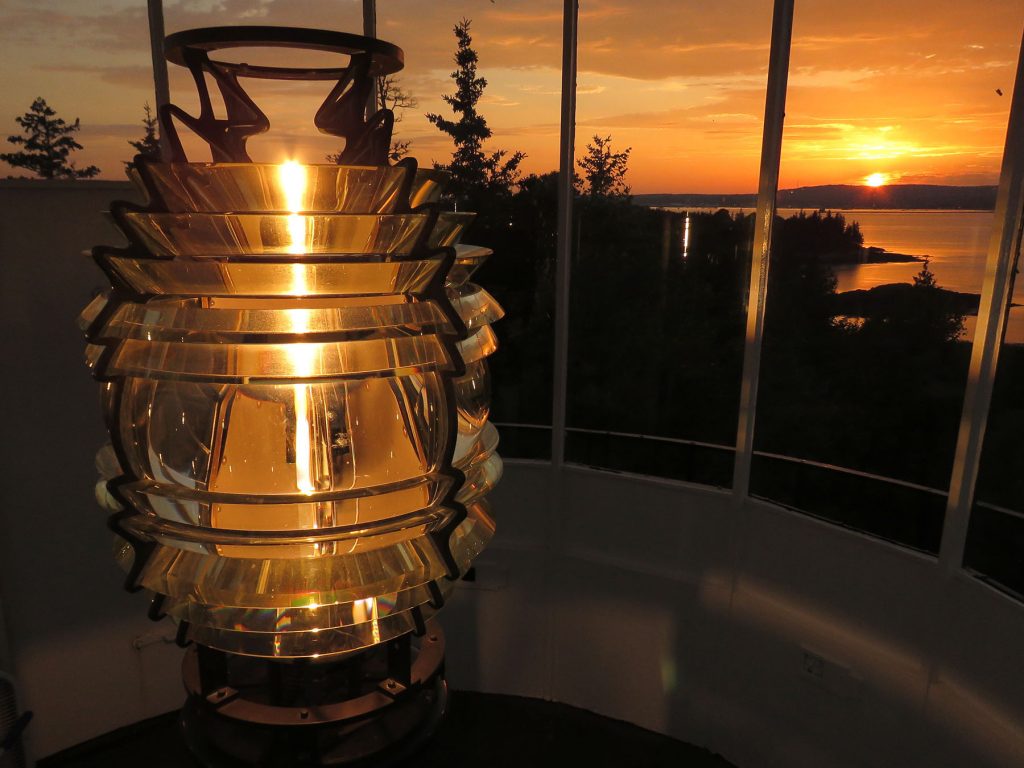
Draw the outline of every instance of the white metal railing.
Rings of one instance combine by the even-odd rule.
[[[1024,520],[1024,511],[1019,511],[982,501],[975,501],[974,506],[980,508],[995,512],[1002,515]]]
[[[896,486],[910,490],[941,497],[947,496],[947,490],[932,487],[910,481],[819,461],[764,451],[754,450],[752,456],[791,463],[837,473],[870,481]],[[658,442],[735,453],[735,446],[668,436],[574,427],[566,427],[566,433],[584,434]],[[554,428],[550,425],[509,422],[494,422],[494,426],[498,428],[549,430]],[[976,501],[977,505],[1005,514],[1010,514],[1024,519],[1024,512],[1019,512]]]

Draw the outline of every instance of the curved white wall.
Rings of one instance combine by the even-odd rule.
[[[30,751],[38,758],[126,723],[164,712],[181,704],[180,650],[158,639],[172,628],[147,621],[145,596],[126,594],[121,588],[123,577],[112,561],[112,539],[92,492],[96,477],[92,456],[105,439],[97,388],[84,364],[82,335],[75,322],[79,312],[106,278],[81,251],[99,242],[122,242],[116,230],[102,216],[112,199],[135,198],[129,183],[5,181],[0,182],[0,306],[2,310],[0,400],[3,404],[3,455],[0,468],[0,586],[11,668],[18,685],[22,705],[37,713],[27,732]],[[149,644],[137,651],[131,644],[140,636]]]
[[[563,471],[560,509],[549,514],[545,499],[551,468],[531,462],[510,462],[495,502],[500,527],[497,539],[480,564],[477,586],[461,590],[445,618],[453,648],[450,664],[453,685],[552,698],[646,726],[718,751],[743,768],[758,766],[1024,766],[1024,673],[1017,659],[1024,644],[1024,607],[963,575],[944,582],[935,560],[768,504],[750,503],[737,510],[729,493],[576,467]]]
[[[1024,643],[1024,607],[961,575],[944,582],[935,560],[772,506],[753,502],[737,510],[729,493],[569,466],[553,488],[561,502],[551,503],[552,468],[543,463],[510,461],[495,499],[500,532],[478,566],[479,580],[460,589],[442,616],[448,634],[450,675],[453,686],[557,699],[634,722],[719,751],[740,766],[933,766],[939,768],[1024,765],[1024,673],[1017,658]],[[128,185],[99,182],[42,185],[0,182],[3,333],[5,432],[0,507],[0,582],[10,660],[26,705],[37,713],[29,729],[30,747],[38,758],[127,723],[173,709],[182,699],[178,668],[182,651],[163,642],[173,628],[145,619],[146,598],[122,592],[102,514],[92,498],[92,454],[104,438],[95,386],[82,363],[82,340],[73,319],[103,278],[79,249],[116,236],[99,215],[110,199],[128,195]]]

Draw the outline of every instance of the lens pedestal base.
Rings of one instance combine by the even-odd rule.
[[[353,768],[396,765],[411,755],[428,739],[444,716],[448,691],[444,678],[444,640],[439,625],[428,621],[426,633],[417,639],[410,635],[337,659],[306,659],[284,660],[239,656],[196,645],[189,647],[182,669],[188,697],[181,713],[186,743],[200,762],[208,768],[346,766]]]

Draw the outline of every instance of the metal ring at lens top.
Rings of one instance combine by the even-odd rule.
[[[372,58],[368,75],[378,77],[394,73],[404,68],[404,51],[393,44],[374,38],[328,30],[305,28],[266,26],[224,26],[186,30],[168,35],[165,39],[165,56],[169,62],[187,67],[184,51],[189,49],[207,52],[230,48],[249,47],[273,47],[332,52],[347,55],[367,54]],[[215,65],[239,76],[268,79],[303,80],[320,80],[337,79],[346,72],[347,67],[325,68],[298,68],[250,65],[245,63],[213,61]]]

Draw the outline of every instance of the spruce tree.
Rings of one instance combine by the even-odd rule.
[[[404,90],[398,78],[388,75],[377,79],[377,103],[381,108],[391,110],[394,117],[395,130],[404,117],[404,111],[418,106],[417,98]],[[387,158],[393,162],[397,162],[410,153],[411,139],[400,140],[393,137]],[[325,157],[329,162],[340,163],[344,153],[341,151],[329,154]]]
[[[73,124],[56,117],[56,113],[41,97],[35,99],[28,112],[14,120],[23,128],[24,136],[13,135],[8,137],[8,142],[25,147],[22,151],[0,154],[0,160],[14,167],[27,169],[46,179],[65,178],[76,179],[93,177],[100,173],[100,169],[92,165],[79,169],[68,158],[72,152],[83,148],[72,136],[80,130],[80,121],[76,118]]]
[[[140,139],[127,141],[139,154],[156,158],[160,158],[160,148],[158,134],[158,121],[147,101],[144,105],[144,117],[142,121],[145,135]],[[125,163],[129,167],[133,166],[133,161],[129,161]]]
[[[455,114],[456,119],[449,119],[437,114],[426,114],[427,119],[441,131],[450,136],[455,146],[451,163],[441,167],[452,173],[452,187],[457,198],[474,197],[481,192],[509,193],[519,178],[519,166],[525,155],[517,151],[506,159],[507,151],[501,150],[488,154],[483,151],[483,143],[493,135],[484,118],[477,110],[477,105],[487,85],[486,79],[477,75],[478,54],[472,47],[471,20],[464,18],[453,29],[458,42],[454,61],[458,69],[450,74],[456,85],[456,94],[441,96]]]

